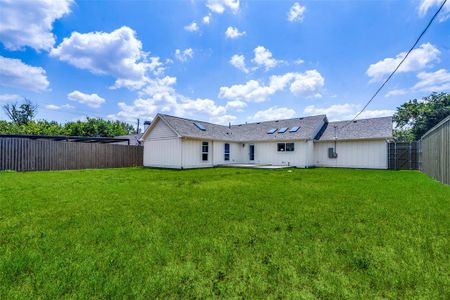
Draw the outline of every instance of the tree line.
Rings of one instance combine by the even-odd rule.
[[[75,121],[62,124],[55,121],[41,120],[35,120],[38,108],[38,106],[26,99],[20,104],[16,103],[3,105],[3,109],[10,121],[0,120],[0,134],[16,134],[39,135],[52,135],[73,136],[96,137],[109,137],[132,134],[136,132],[133,126],[124,122],[107,120],[100,118],[88,118],[84,121]]]

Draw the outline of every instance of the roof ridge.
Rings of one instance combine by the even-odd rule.
[[[186,118],[172,115],[159,113],[158,114],[164,117],[170,117],[184,120],[188,121],[204,123],[228,128],[229,127],[225,125],[215,124],[217,123],[208,122],[200,120]]]
[[[329,123],[336,123],[351,122],[358,121],[371,120],[387,118],[393,118],[393,116],[385,116],[383,117],[376,117],[370,118],[358,119],[351,121],[353,120],[346,120],[332,121],[327,122]]]
[[[280,121],[287,121],[299,119],[300,120],[307,119],[305,118],[322,117],[320,116],[326,117],[326,115],[324,114],[318,114],[320,115],[315,115],[309,116],[299,117],[284,119],[279,119],[263,121],[251,122],[244,123],[233,125],[231,126],[240,126],[244,125],[257,124],[273,122]]]

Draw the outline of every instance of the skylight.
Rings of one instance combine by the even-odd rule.
[[[290,132],[297,132],[298,131],[300,127],[298,126],[294,126],[296,127],[292,127],[289,131]]]
[[[268,133],[266,134],[272,134],[276,132],[277,128],[272,128],[266,132]]]
[[[195,122],[194,121],[194,125],[199,129],[203,131],[206,131],[206,129],[202,124]]]
[[[285,133],[286,132],[288,128],[286,127],[281,128],[279,129],[278,133]]]

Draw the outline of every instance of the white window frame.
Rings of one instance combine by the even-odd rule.
[[[202,149],[201,147],[202,153],[201,151],[202,156],[201,157],[203,162],[208,162],[209,160],[209,142],[207,141],[202,141]],[[206,155],[206,160],[204,159],[204,155]],[[206,150],[205,152],[205,148],[206,146]]]

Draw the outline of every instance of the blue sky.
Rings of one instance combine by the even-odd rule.
[[[285,118],[326,113],[331,120],[349,119],[354,116],[402,57],[438,7],[441,0],[370,1],[257,1],[217,0],[193,1],[16,1],[0,0],[0,104],[17,101],[25,96],[40,105],[38,117],[63,122],[97,116],[134,123],[136,119],[149,120],[159,112],[225,124]],[[450,89],[450,5],[447,5],[400,71],[361,117],[374,117],[392,114],[394,109],[407,100]]]

